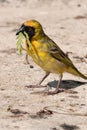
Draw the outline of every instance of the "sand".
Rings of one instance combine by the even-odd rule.
[[[44,75],[46,73],[42,69],[35,64],[31,58],[29,58],[30,64],[34,66],[34,68],[30,68],[29,64],[26,64],[25,59],[25,51],[21,56],[16,49],[16,32],[20,25],[25,21],[29,19],[35,19],[39,21],[42,25],[46,34],[56,42],[61,48],[64,52],[68,54],[71,59],[76,67],[83,73],[87,76],[87,0],[43,0],[13,0],[15,1],[9,0],[0,0],[0,130],[79,130],[87,130],[87,81],[81,78],[68,74],[64,74],[63,79],[62,87],[65,88],[65,91],[53,96],[51,95],[36,94],[35,92],[44,90],[44,88],[29,88],[25,86],[32,84],[37,84]],[[51,88],[56,87],[58,79],[58,75],[50,74],[48,78],[43,82],[43,86],[49,83],[54,87]]]

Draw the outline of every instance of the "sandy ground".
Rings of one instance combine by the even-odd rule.
[[[44,90],[44,88],[39,88],[41,89],[35,88],[31,89],[26,87],[26,85],[34,84],[38,83],[44,74],[43,70],[33,63],[32,59],[29,58],[30,63],[35,67],[30,69],[29,65],[25,64],[25,52],[20,56],[16,50],[16,38],[15,34],[17,29],[18,29],[20,24],[29,19],[35,19],[39,21],[43,26],[46,33],[66,52],[68,52],[69,56],[75,65],[82,73],[87,74],[87,0],[43,0],[28,0],[13,0],[15,1],[9,0],[0,0],[0,130],[87,130],[87,81],[69,74],[64,74],[62,86],[65,90],[65,91],[56,95],[50,95],[46,96],[41,94],[35,94],[31,92],[34,92]],[[51,74],[43,83],[43,85],[50,83],[54,88],[57,84],[58,76],[59,75]]]

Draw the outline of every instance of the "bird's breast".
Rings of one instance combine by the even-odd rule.
[[[26,42],[26,49],[28,53],[32,58],[38,65],[43,64],[43,61],[46,56],[46,54],[43,50],[42,52],[42,48],[44,48],[43,44],[42,44],[39,42],[35,41],[31,43],[31,47],[28,46]]]
[[[48,72],[57,73],[63,73],[61,72],[65,70],[62,69],[66,67],[64,66],[63,65],[60,61],[58,61],[51,56],[48,52],[47,50],[49,49],[47,48],[46,44],[42,44],[38,42],[33,42],[31,47],[29,48],[27,45],[27,51],[28,53],[32,58],[37,65],[38,65],[44,70]]]

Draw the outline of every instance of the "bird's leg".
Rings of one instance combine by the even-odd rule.
[[[28,58],[28,54],[26,52],[25,60],[26,58],[26,63],[29,64],[30,64]]]
[[[58,93],[62,91],[64,91],[59,89],[61,84],[63,75],[61,73],[59,76],[59,82],[58,82],[56,90],[48,92],[46,93],[49,95],[57,94]]]
[[[40,86],[42,82],[48,77],[49,73],[46,73],[44,77],[43,77],[39,83]]]
[[[30,64],[28,60],[28,54],[26,52],[25,60],[26,58],[26,63],[29,64]],[[22,47],[23,50],[27,52],[27,50],[26,49]]]
[[[29,62],[28,58],[28,54],[26,52],[25,60],[26,58],[26,63],[30,65],[30,68],[34,68]]]
[[[46,73],[45,75],[37,85],[30,85],[25,87],[31,88],[35,88],[46,87],[46,85],[44,86],[40,84],[46,79],[49,74],[50,73]]]
[[[29,64],[30,64],[28,58],[28,54],[26,52],[25,60],[26,58],[26,63]],[[26,49],[22,47],[23,50],[27,52],[27,50]]]

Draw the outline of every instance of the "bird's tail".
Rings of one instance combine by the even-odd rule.
[[[87,80],[87,76],[86,76],[79,71],[74,65],[73,68],[69,68],[68,72],[75,75]]]

